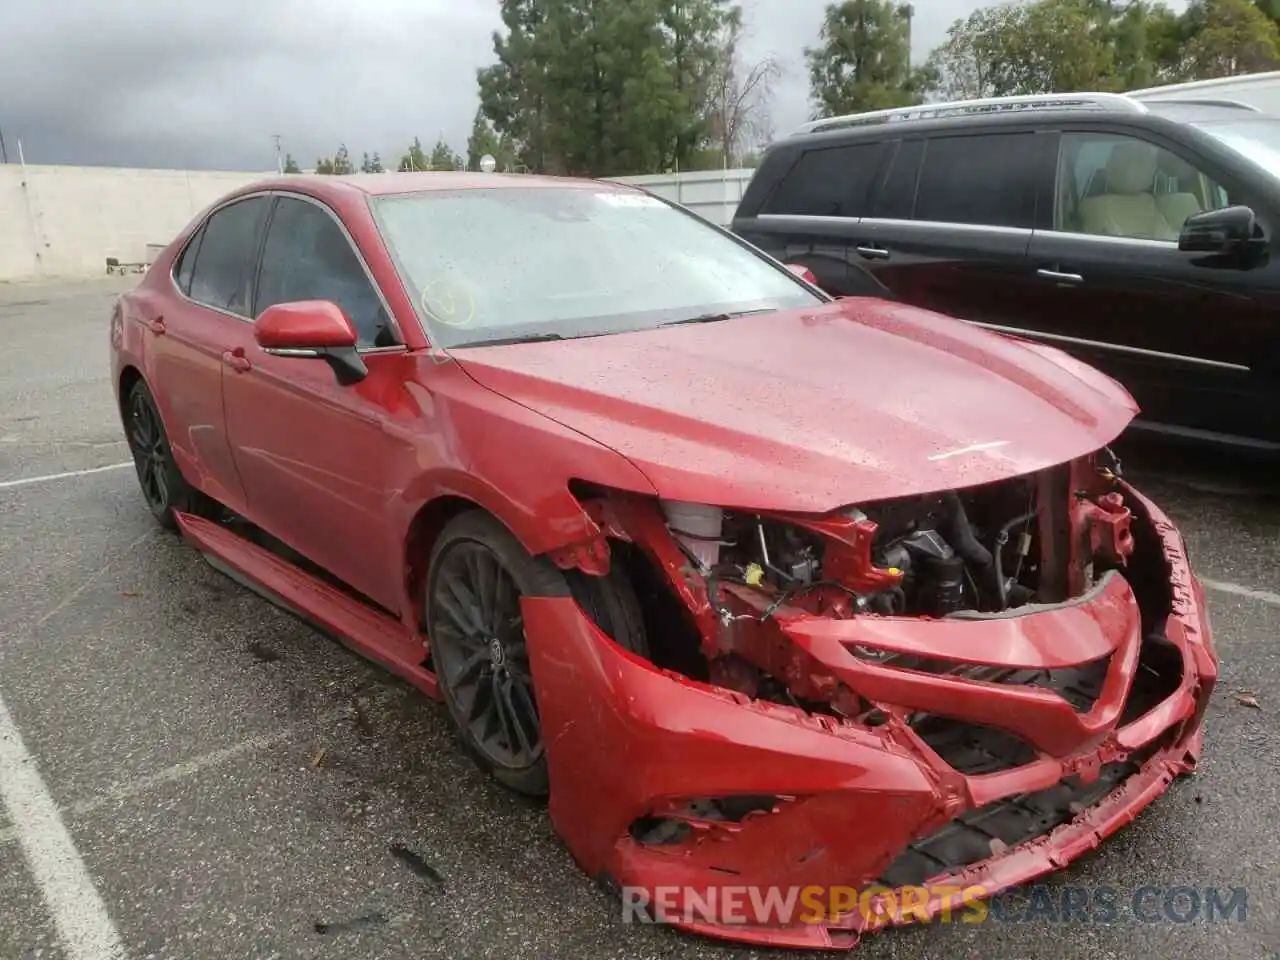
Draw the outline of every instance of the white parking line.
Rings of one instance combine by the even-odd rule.
[[[122,803],[154,788],[189,778],[209,768],[288,740],[303,729],[302,725],[294,725],[267,734],[263,734],[168,767],[153,774],[113,785],[97,795],[62,808],[62,812],[74,818],[86,816],[110,806]],[[0,846],[19,838],[19,831],[15,828],[0,831]]]
[[[4,703],[0,699],[0,798],[14,827],[18,841],[56,927],[68,960],[124,960],[124,950],[117,931],[59,815],[56,805],[46,789],[33,758],[27,750]]]
[[[1201,578],[1200,582],[1204,588],[1260,601],[1275,606],[1280,606],[1280,593],[1270,591],[1251,588],[1231,583]]]
[[[47,475],[4,481],[0,481],[0,489],[7,489],[70,478],[83,476],[122,469],[135,466],[133,460],[105,466]]]

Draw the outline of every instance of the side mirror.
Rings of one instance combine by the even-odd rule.
[[[277,356],[303,358],[321,358],[329,363],[341,383],[345,385],[357,382],[367,376],[368,371],[356,348],[358,337],[355,327],[340,307],[329,301],[314,300],[276,304],[264,310],[254,323],[255,339],[266,353]]]
[[[801,279],[814,286],[819,286],[816,276],[811,270],[801,264],[787,263],[786,268]]]
[[[1180,232],[1178,247],[1180,251],[1204,254],[1214,257],[1224,257],[1242,261],[1248,258],[1258,247],[1262,239],[1262,233],[1257,223],[1254,211],[1246,206],[1231,206],[1194,215],[1186,220]]]

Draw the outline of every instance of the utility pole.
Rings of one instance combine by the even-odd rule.
[[[281,151],[281,135],[277,134],[272,136],[274,140],[278,173],[283,174],[284,170],[284,166]]]
[[[2,128],[0,130],[0,162],[7,164],[8,162]]]

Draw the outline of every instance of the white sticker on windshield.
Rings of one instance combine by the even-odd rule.
[[[663,202],[657,198],[644,193],[618,192],[611,192],[607,193],[596,193],[596,197],[604,202],[616,207],[639,208],[652,208],[664,206]]]

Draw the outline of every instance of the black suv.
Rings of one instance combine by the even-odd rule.
[[[1003,332],[1055,344],[1124,383],[1143,409],[1135,426],[1280,455],[1280,121],[1239,103],[1219,100],[1141,101],[1116,94],[1071,94],[938,104],[815,121],[769,149],[745,193],[733,223],[734,232],[779,260],[809,269],[822,287],[835,296],[884,295]]]

